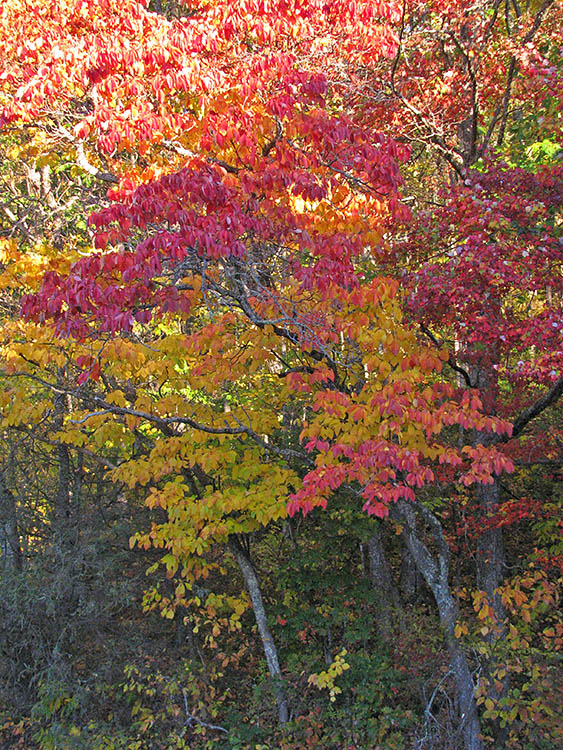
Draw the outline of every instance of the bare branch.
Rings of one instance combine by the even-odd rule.
[[[277,144],[281,140],[283,133],[283,125],[281,121],[276,117],[276,132],[273,138],[267,143],[266,143],[262,149],[262,156],[267,157],[271,151]]]
[[[507,81],[502,101],[497,108],[490,123],[479,153],[483,154],[487,147],[501,112],[501,124],[497,140],[497,146],[500,147],[503,143],[507,121],[508,110],[513,82],[518,69],[516,57],[512,55],[507,76]],[[546,0],[535,16],[534,22],[529,30],[520,43],[520,47],[524,46],[532,40],[539,28],[546,12],[555,0]]]
[[[191,418],[178,416],[172,417],[163,417],[144,411],[127,407],[119,407],[109,403],[99,397],[85,393],[81,393],[78,389],[74,389],[58,386],[30,373],[22,372],[12,373],[12,377],[24,377],[39,383],[48,388],[54,393],[61,395],[69,395],[73,396],[83,403],[90,402],[101,408],[97,411],[91,413],[75,423],[82,423],[91,417],[107,413],[124,416],[131,416],[140,418],[149,422],[160,428],[164,433],[169,435],[173,434],[173,426],[184,425],[209,434],[220,435],[236,435],[248,433],[248,427],[231,427],[227,424],[223,427],[215,427],[199,423]]]
[[[452,151],[428,121],[423,112],[409,102],[397,88],[395,79],[400,59],[405,26],[406,0],[403,0],[403,4],[398,48],[392,65],[390,81],[391,88],[393,95],[397,97],[406,108],[428,132],[428,140],[438,147],[444,159],[456,173],[460,179],[464,179],[464,173],[463,166],[459,164],[453,156]]]
[[[76,151],[76,159],[77,163],[84,171],[100,180],[114,184],[118,184],[119,180],[116,176],[108,172],[104,172],[89,162],[84,150],[84,143],[80,140],[69,130],[60,124],[57,130],[57,134],[74,144]]]
[[[471,125],[470,134],[469,153],[464,153],[464,162],[467,167],[473,164],[477,155],[476,145],[477,141],[479,111],[478,102],[478,87],[476,75],[470,58],[463,46],[454,34],[450,32],[449,36],[464,59],[470,80],[471,84]]]
[[[230,731],[221,726],[208,723],[199,718],[190,712],[188,708],[187,696],[185,688],[182,691],[184,702],[184,706],[186,717],[186,725],[191,726],[194,722],[199,724],[202,726],[215,731],[220,731],[226,733]]]
[[[512,439],[513,438],[519,436],[531,420],[538,416],[546,409],[557,401],[563,393],[563,376],[561,376],[545,394],[534,402],[531,406],[521,412],[516,418],[513,423]],[[512,438],[507,436],[502,436],[498,442],[506,442]]]
[[[463,377],[466,384],[469,388],[474,388],[475,386],[472,382],[469,373],[457,363],[452,353],[448,351],[448,358],[447,363],[454,371],[459,373]],[[424,323],[420,323],[420,328],[425,335],[431,340],[433,344],[439,348],[443,346],[443,342],[440,342],[437,338],[427,327]]]
[[[545,0],[542,6],[538,11],[535,18],[534,22],[532,26],[522,41],[522,45],[524,45],[531,41],[540,27],[544,15],[550,6],[554,4],[555,0]]]

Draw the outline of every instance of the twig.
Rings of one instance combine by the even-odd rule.
[[[215,731],[220,731],[228,734],[229,730],[219,725],[215,725],[204,721],[198,717],[189,712],[186,691],[183,687],[182,692],[184,700],[184,707],[187,718],[185,724],[191,727],[193,724],[195,722],[205,727]]]

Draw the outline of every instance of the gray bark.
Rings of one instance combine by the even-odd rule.
[[[460,714],[460,723],[459,730],[465,750],[483,750],[483,745],[480,735],[480,722],[475,697],[475,688],[467,659],[455,635],[455,627],[457,615],[454,601],[449,584],[449,551],[439,520],[422,504],[409,504],[401,500],[393,510],[393,515],[404,523],[403,536],[416,565],[432,592],[436,602],[450,660]],[[427,547],[418,535],[415,520],[415,509],[428,526],[438,549],[438,556],[435,560]]]
[[[23,556],[19,536],[16,509],[14,496],[7,486],[3,468],[0,472],[0,552],[3,562],[7,565],[21,572],[23,565]]]
[[[58,443],[56,451],[58,466],[58,484],[54,500],[54,511],[55,533],[62,537],[66,536],[70,522],[71,509],[70,505],[71,497],[71,464],[69,450],[67,446],[62,443]],[[61,430],[63,423],[64,414],[67,410],[66,405],[66,395],[62,394],[57,394],[54,400],[54,428]]]
[[[400,587],[401,595],[406,603],[414,603],[421,585],[420,578],[420,574],[410,552],[409,548],[405,545],[402,550],[401,560]]]
[[[258,578],[254,567],[249,557],[237,539],[232,537],[229,541],[229,547],[240,569],[249,593],[269,672],[272,679],[277,706],[279,723],[283,724],[287,722],[289,717],[288,703],[282,683],[282,676],[277,651],[273,637],[268,625],[266,612]]]
[[[379,525],[376,524],[372,535],[367,544],[370,580],[373,590],[378,594],[378,627],[384,640],[389,641],[393,637],[394,609],[399,607],[399,597],[395,586],[393,582],[391,570],[383,547]]]
[[[414,603],[423,587],[423,580],[410,551],[407,545],[403,544],[401,555],[401,565],[399,586],[401,596],[404,602],[409,603]],[[416,517],[414,521],[416,529]]]
[[[505,619],[506,613],[501,598],[496,591],[503,582],[506,566],[503,530],[501,527],[493,528],[488,528],[488,522],[491,517],[498,512],[500,505],[500,477],[494,476],[492,484],[476,484],[476,497],[478,504],[478,511],[484,522],[483,529],[477,540],[476,559],[477,584],[479,589],[484,591],[493,610],[497,625],[496,634],[490,637],[500,637],[503,632],[502,625]],[[478,432],[474,444],[487,446],[496,442],[496,435]]]
[[[485,591],[498,623],[504,622],[505,614],[500,597],[493,592],[502,584],[504,576],[505,556],[503,534],[502,528],[487,528],[485,523],[485,527],[477,542],[477,583],[480,589]],[[492,365],[499,362],[499,354],[493,351],[491,364],[485,367],[474,367],[471,372],[472,383],[481,390],[485,412],[492,414],[497,413],[498,383],[498,376]],[[498,511],[500,500],[500,482],[498,477],[494,477],[493,484],[476,484],[476,495],[480,515],[485,521]],[[476,431],[472,442],[474,446],[491,446],[499,440],[495,433]],[[498,301],[492,309],[500,307]]]
[[[506,612],[500,595],[496,593],[504,578],[505,564],[505,548],[502,528],[485,528],[477,540],[477,587],[486,593],[488,601],[493,610],[495,623],[484,638],[490,645],[504,637],[506,630]],[[497,702],[508,694],[510,686],[510,671],[500,681],[493,676],[499,663],[493,657],[483,662],[483,677],[488,682],[487,695]],[[492,485],[479,484],[476,491],[482,517],[484,521],[497,511],[500,503],[500,480],[496,476]],[[499,723],[495,722],[497,740],[502,741],[507,731]]]
[[[505,611],[500,597],[495,591],[503,583],[505,566],[505,554],[502,528],[485,528],[478,538],[477,545],[477,583],[479,588],[485,592],[494,612],[497,623],[502,623],[505,617]],[[498,511],[500,503],[500,481],[496,476],[493,484],[478,484],[476,492],[482,518],[486,519]]]

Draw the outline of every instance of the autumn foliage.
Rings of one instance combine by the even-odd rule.
[[[0,739],[15,747],[218,748],[419,748],[551,747],[562,738],[553,701],[563,626],[557,616],[561,582],[560,507],[562,328],[559,8],[556,3],[396,1],[246,0],[239,2],[13,0],[0,8],[0,145],[4,157],[0,253],[3,326],[0,403],[3,445],[0,471],[2,614],[7,623],[0,665],[9,692],[0,693]],[[41,567],[49,571],[45,598],[38,585]]]

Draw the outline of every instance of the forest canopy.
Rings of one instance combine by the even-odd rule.
[[[139,750],[366,749],[464,750],[553,748],[562,744],[561,689],[563,290],[560,3],[516,0],[212,0],[5,0],[0,3],[0,316],[0,748]]]

